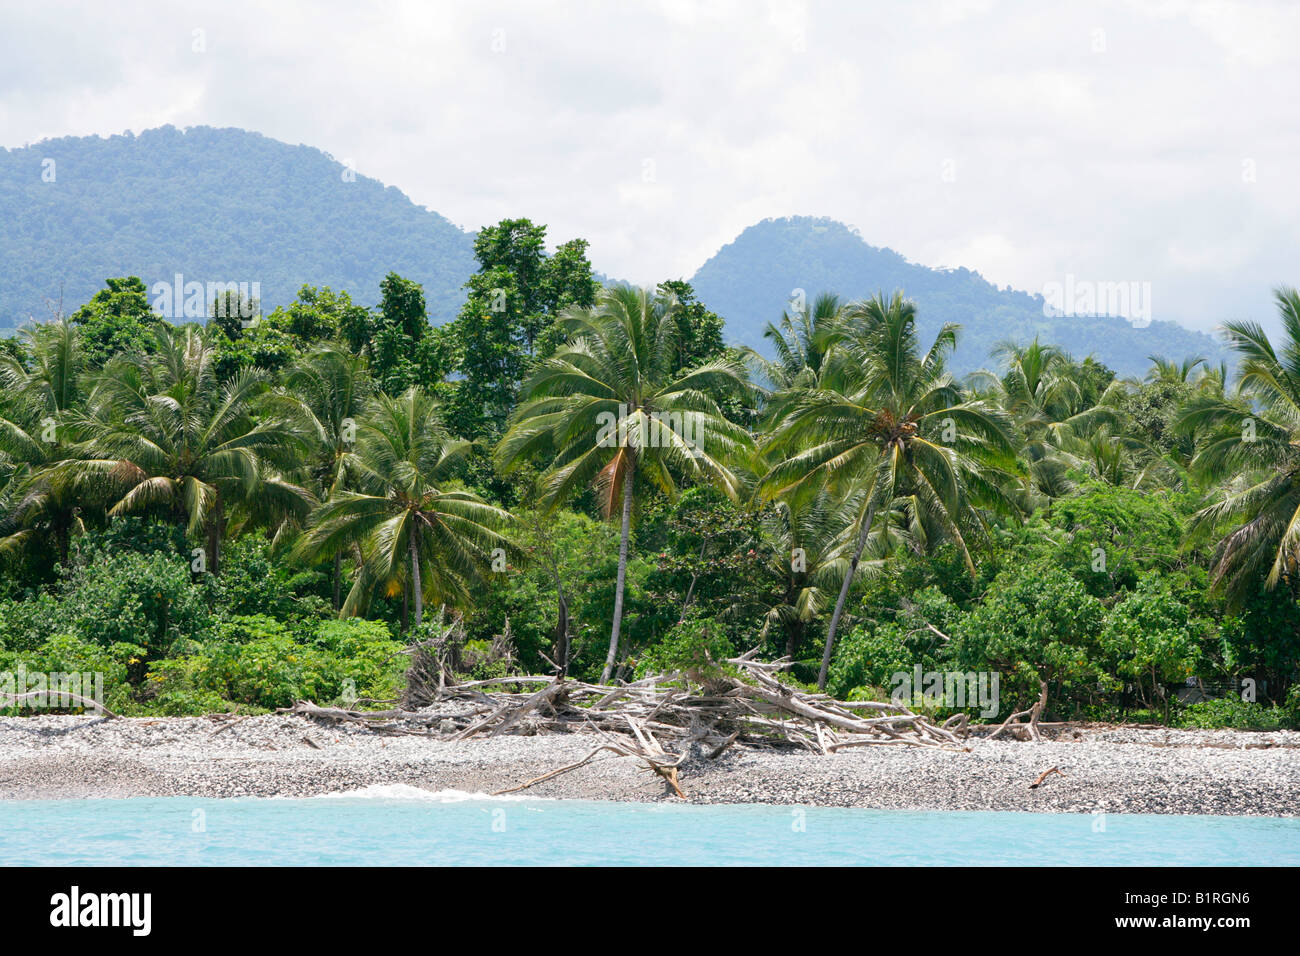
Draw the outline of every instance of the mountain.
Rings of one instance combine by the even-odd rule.
[[[1027,342],[1036,335],[1081,357],[1092,354],[1122,375],[1142,374],[1149,366],[1148,354],[1160,354],[1173,358],[1202,354],[1216,364],[1230,354],[1216,339],[1169,321],[1153,321],[1141,328],[1118,316],[1046,316],[1043,297],[1009,289],[1000,289],[969,269],[933,269],[909,261],[890,249],[871,246],[849,227],[828,218],[795,217],[763,221],[750,227],[701,266],[691,279],[700,300],[726,319],[730,340],[770,354],[761,333],[767,322],[777,322],[796,289],[802,289],[809,303],[822,291],[837,292],[845,301],[899,289],[917,302],[919,331],[926,346],[943,323],[952,321],[962,326],[952,368],[959,374],[990,365],[989,353],[997,343],[1007,340]]]
[[[181,130],[169,126],[133,135],[61,138],[0,153],[0,336],[33,318],[45,319],[60,301],[69,313],[88,300],[110,276],[138,275],[150,287],[183,274],[185,282],[258,283],[265,308],[289,303],[304,282],[347,291],[359,304],[374,305],[382,277],[391,270],[424,284],[430,317],[437,323],[454,317],[464,299],[463,284],[475,268],[471,235],[433,211],[415,205],[398,189],[354,173],[325,153],[306,146],[292,146],[246,130],[198,127]],[[1009,338],[1026,341],[1036,334],[1081,356],[1092,353],[1123,375],[1145,371],[1148,353],[1178,358],[1199,353],[1216,362],[1226,354],[1214,339],[1166,321],[1139,328],[1118,317],[1045,318],[1042,297],[996,287],[968,269],[938,270],[909,262],[894,251],[869,245],[854,231],[835,220],[800,217],[756,223],[706,262],[691,279],[700,300],[726,319],[729,339],[764,350],[763,325],[777,320],[795,288],[802,288],[810,300],[824,289],[850,299],[900,288],[918,303],[922,336],[931,336],[944,321],[964,326],[953,368],[960,373],[985,365],[992,345]]]
[[[198,127],[182,131],[170,126],[131,135],[56,139],[0,152],[0,329],[49,316],[48,302],[72,312],[113,276],[138,275],[149,286],[182,274],[187,282],[259,282],[262,302],[269,308],[290,302],[304,282],[348,291],[361,305],[377,303],[381,278],[390,270],[423,283],[431,315],[438,321],[453,318],[464,296],[460,287],[475,268],[470,235],[436,213],[415,205],[401,191],[355,173],[316,148],[289,145],[245,130]]]

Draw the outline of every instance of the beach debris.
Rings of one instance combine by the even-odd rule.
[[[628,683],[594,684],[558,676],[519,675],[455,683],[433,655],[416,654],[407,682],[419,684],[404,695],[403,706],[373,711],[321,706],[304,700],[280,711],[313,720],[349,724],[382,734],[427,736],[454,742],[480,737],[558,733],[593,734],[601,740],[585,758],[502,792],[514,792],[585,765],[604,752],[640,760],[682,797],[677,770],[689,756],[715,761],[730,748],[801,749],[821,755],[861,746],[908,746],[967,752],[968,723],[961,714],[939,726],[896,701],[841,701],[785,683],[777,676],[791,665],[787,658],[766,662],[755,659],[755,650],[703,672],[655,674]],[[407,709],[413,701],[427,702],[418,709]]]
[[[1052,767],[1039,775],[1035,782],[1029,785],[1029,789],[1035,789],[1042,785],[1048,776],[1054,773],[1065,776],[1061,770],[1056,767]]]
[[[1040,679],[1040,696],[1032,707],[1012,714],[996,729],[983,739],[987,742],[993,740],[1010,727],[1022,740],[1026,739],[1036,742],[1041,742],[1041,735],[1039,731],[1039,719],[1046,706],[1048,691],[1048,683]],[[1023,722],[1019,719],[1028,717],[1027,721]]]
[[[120,716],[103,706],[103,704],[92,699],[60,689],[56,690],[38,691],[19,693],[0,692],[0,703],[7,705],[13,705],[28,700],[38,700],[44,703],[52,696],[56,696],[62,701],[69,702],[93,712],[102,719],[120,719]]]

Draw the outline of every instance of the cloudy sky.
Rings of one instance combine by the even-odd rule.
[[[0,145],[15,147],[59,135],[109,134],[166,124],[236,126],[323,149],[467,228],[521,214],[549,224],[551,240],[587,237],[597,269],[644,283],[690,273],[745,227],[768,216],[831,215],[921,264],[975,268],[995,283],[1036,291],[1068,274],[1084,280],[1151,282],[1153,315],[1208,329],[1227,317],[1269,319],[1271,286],[1300,279],[1300,4],[1219,2],[1001,3],[985,0],[887,3],[743,0],[384,2],[159,2],[0,2]]]

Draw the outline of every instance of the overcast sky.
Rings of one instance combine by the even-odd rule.
[[[513,215],[548,223],[552,242],[587,237],[597,269],[642,283],[689,274],[745,227],[769,216],[830,215],[921,264],[975,268],[992,281],[1037,292],[1070,274],[1085,280],[1151,282],[1153,315],[1208,329],[1226,318],[1271,318],[1270,288],[1300,278],[1300,4],[1209,2],[769,2],[765,0],[552,2],[338,2],[0,2],[0,146],[21,146],[52,136],[118,133],[166,124],[236,126],[323,149],[469,229]]]

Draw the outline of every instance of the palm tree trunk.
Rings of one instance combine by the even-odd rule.
[[[341,552],[337,552],[334,558],[333,579],[333,609],[337,612],[341,606]]]
[[[622,518],[619,557],[616,582],[616,590],[613,621],[609,649],[601,677],[601,683],[609,682],[614,666],[618,649],[623,608],[632,506],[634,465],[628,464],[623,483]]]
[[[219,573],[220,542],[224,529],[224,520],[220,500],[218,496],[212,519],[209,521],[207,530],[208,570],[215,578]]]
[[[417,527],[413,521],[408,536],[408,541],[411,564],[411,578],[414,596],[414,624],[417,628],[422,624],[423,610],[423,604],[422,585],[419,556],[419,550],[417,544]]]
[[[804,625],[803,621],[797,620],[786,627],[787,632],[786,657],[793,661],[796,659],[797,652],[802,640]]]
[[[569,628],[569,607],[561,589],[558,596],[558,618],[556,630],[556,639],[554,647],[555,661],[558,669],[556,674],[561,677],[566,677],[570,653]]]
[[[856,548],[843,582],[830,623],[818,680],[818,690],[824,692],[838,627],[850,587],[866,545],[874,518],[875,505],[874,501],[869,507],[860,531]]]

